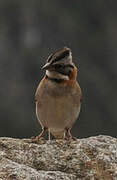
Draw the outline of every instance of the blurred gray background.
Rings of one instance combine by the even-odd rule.
[[[0,136],[21,137],[28,137],[38,135],[41,130],[40,126],[37,121],[35,113],[35,105],[34,96],[37,86],[44,74],[41,70],[41,68],[49,54],[59,48],[66,46],[71,47],[73,54],[73,58],[79,69],[78,80],[83,92],[83,98],[82,109],[78,120],[72,130],[74,136],[81,137],[86,137],[101,134],[105,134],[113,136],[117,136],[117,1],[105,0],[95,0],[87,1],[81,0],[75,1],[45,0],[26,0],[22,1],[16,0],[0,0],[0,86]]]

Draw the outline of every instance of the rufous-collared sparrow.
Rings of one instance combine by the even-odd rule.
[[[82,95],[81,89],[76,79],[77,77],[77,69],[75,65],[72,61],[72,56],[71,49],[66,47],[63,48],[58,50],[54,53],[49,56],[47,60],[47,63],[41,68],[46,71],[44,78],[41,81],[36,91],[35,97],[36,101],[36,114],[42,128],[42,131],[40,135],[35,138],[38,138],[43,137],[46,131],[46,129],[49,133],[49,140],[50,138],[50,134],[51,134],[57,139],[64,138],[68,139],[72,138],[71,131],[71,129],[73,125],[77,119],[79,115],[81,105]]]

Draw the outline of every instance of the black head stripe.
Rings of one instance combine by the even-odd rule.
[[[65,47],[65,48],[57,50],[55,53],[53,53],[50,55],[49,56],[47,59],[47,62],[50,62],[52,59],[52,63],[53,63],[62,59],[69,55],[70,51],[70,49],[69,49]]]
[[[64,58],[69,55],[69,50],[67,50],[61,53],[61,54],[53,59],[52,64],[55,62],[56,62]]]

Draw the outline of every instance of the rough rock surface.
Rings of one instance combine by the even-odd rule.
[[[31,143],[31,139],[22,139],[4,138],[0,138],[0,180],[60,180],[77,180],[81,179],[86,180],[117,180],[117,139],[112,137],[99,135],[101,136],[79,139],[75,141],[70,141],[54,140],[50,141],[40,140],[37,144]]]

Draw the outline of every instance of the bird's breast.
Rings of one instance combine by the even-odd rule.
[[[68,90],[65,90],[65,87],[64,87],[62,92],[62,89],[55,87],[53,89],[53,94],[52,92],[52,88],[50,91],[50,88],[44,87],[42,91],[40,88],[40,96],[36,103],[36,113],[41,124],[41,125],[50,129],[53,129],[58,130],[63,129],[67,127],[72,127],[73,124],[76,120],[80,111],[80,97],[78,92],[76,91],[75,93],[74,89],[72,89],[67,92]]]

